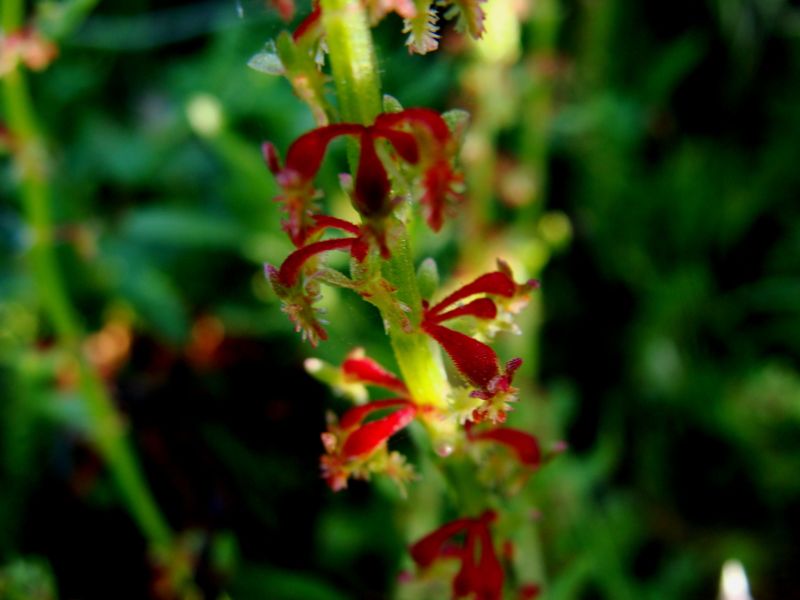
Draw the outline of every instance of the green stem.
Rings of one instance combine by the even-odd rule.
[[[365,9],[359,0],[322,0],[323,21],[342,120],[370,125],[381,111],[380,81],[371,34]],[[427,336],[419,331],[422,307],[407,231],[403,231],[400,241],[392,248],[392,258],[384,264],[383,275],[396,289],[396,299],[412,309],[408,316],[411,326],[411,332],[391,311],[382,311],[382,316],[388,325],[391,342],[400,369],[413,398],[419,404],[445,408],[449,392],[449,384],[444,371],[439,349]],[[351,152],[351,164],[357,163]]]
[[[17,166],[21,181],[21,201],[31,236],[29,261],[32,274],[43,309],[52,324],[60,345],[75,358],[79,369],[79,383],[81,394],[91,418],[93,441],[111,472],[124,503],[150,543],[159,548],[169,546],[172,535],[151,494],[116,410],[104,384],[81,351],[83,333],[78,316],[70,302],[56,261],[50,200],[51,194],[47,174],[47,159],[44,141],[37,124],[25,78],[19,69],[14,69],[3,77],[5,119],[15,141]],[[3,29],[10,33],[21,26],[23,13],[21,0],[2,0]]]
[[[381,111],[380,82],[375,53],[366,12],[359,0],[321,0],[322,16],[334,80],[336,87],[342,121],[370,125]]]

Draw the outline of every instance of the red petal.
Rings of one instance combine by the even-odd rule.
[[[454,303],[472,295],[479,294],[499,295],[505,297],[513,297],[516,291],[516,285],[512,278],[507,274],[499,271],[495,271],[480,276],[473,281],[456,290],[429,310],[430,313],[438,313]]]
[[[413,420],[416,413],[416,406],[406,401],[406,406],[389,415],[362,425],[348,436],[342,447],[342,455],[347,458],[355,457],[369,453],[390,437],[405,427]]]
[[[489,520],[484,515],[470,524],[465,545],[462,567],[453,582],[454,595],[460,597],[469,595],[474,600],[502,600],[502,594],[504,575],[503,571],[494,549],[488,524]]]
[[[312,29],[316,24],[320,22],[321,12],[321,6],[317,3],[311,12],[298,26],[292,34],[293,41],[297,41]]]
[[[450,131],[446,123],[440,114],[430,109],[422,108],[409,108],[397,113],[384,113],[379,115],[375,121],[375,126],[383,128],[392,128],[406,124],[410,124],[421,125],[427,128],[438,142],[443,143],[447,142],[450,138]]]
[[[286,161],[286,168],[299,174],[302,179],[310,180],[315,176],[319,169],[328,145],[334,138],[344,135],[357,135],[363,131],[364,127],[360,125],[343,123],[325,126],[313,130],[299,137],[289,148]]]
[[[313,217],[315,224],[304,232],[306,238],[326,228],[332,228],[341,230],[358,236],[362,232],[359,226],[346,220],[326,215],[314,215]]]
[[[487,345],[461,333],[430,322],[423,322],[423,329],[438,342],[452,359],[460,373],[474,386],[484,390],[500,373],[498,358],[494,351]]]
[[[442,556],[445,545],[449,539],[468,527],[473,519],[461,518],[444,525],[419,540],[410,547],[410,553],[413,560],[422,567],[429,567],[438,557]]]
[[[361,148],[355,184],[355,204],[360,214],[367,217],[384,216],[391,205],[387,201],[391,188],[387,173],[375,150],[373,136],[369,131],[365,131],[361,137]]]
[[[521,463],[529,467],[534,468],[539,467],[541,460],[541,451],[537,439],[532,435],[526,432],[516,429],[503,427],[474,433],[472,430],[468,430],[468,436],[472,441],[486,440],[490,440],[507,446],[516,453]]]
[[[496,555],[488,526],[484,520],[480,526],[476,526],[476,532],[480,540],[481,550],[480,559],[477,565],[474,589],[477,593],[476,600],[502,600],[502,594],[504,578],[504,573],[499,560]]]
[[[285,287],[293,287],[296,283],[301,269],[304,263],[315,255],[332,250],[350,248],[354,242],[354,238],[341,238],[311,243],[296,250],[289,255],[282,264],[278,273],[279,280]]]
[[[453,190],[453,186],[461,182],[463,178],[455,173],[447,160],[440,160],[435,162],[427,168],[423,176],[423,184],[424,192],[420,200],[426,211],[426,220],[430,228],[434,231],[439,231],[442,226],[445,212],[449,200],[460,200],[464,197]]]
[[[410,133],[384,128],[373,127],[374,137],[381,137],[387,139],[392,145],[401,157],[407,162],[415,164],[419,161],[419,151],[417,142],[414,136]]]
[[[355,258],[357,262],[362,263],[366,257],[369,251],[370,246],[368,240],[361,234],[354,242],[351,251],[351,255]]]
[[[396,407],[410,407],[415,408],[415,404],[404,398],[389,399],[374,401],[367,404],[355,407],[347,411],[342,417],[339,423],[339,429],[346,430],[361,424],[370,414],[376,411]]]
[[[277,175],[281,171],[280,158],[277,149],[271,142],[266,141],[262,143],[262,155],[267,166],[273,175]]]
[[[272,0],[272,4],[278,11],[282,19],[287,22],[291,20],[294,15],[294,11],[295,9],[293,0]]]
[[[363,383],[371,383],[390,390],[403,394],[407,394],[408,390],[404,382],[391,373],[387,371],[378,363],[372,359],[362,356],[347,357],[341,367],[348,380]]]
[[[430,321],[436,323],[440,323],[461,316],[473,316],[477,318],[489,320],[494,319],[497,315],[497,308],[495,302],[488,298],[479,298],[464,305],[443,313],[429,317]]]
[[[524,584],[519,590],[519,600],[532,600],[539,597],[541,589],[537,584]]]

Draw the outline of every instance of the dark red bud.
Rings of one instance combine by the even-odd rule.
[[[269,141],[263,142],[261,147],[262,155],[267,166],[273,175],[277,175],[281,170],[280,158],[276,147]]]
[[[391,205],[388,201],[391,187],[386,169],[378,156],[374,145],[375,141],[370,131],[365,131],[361,137],[361,146],[355,184],[354,194],[356,207],[360,214],[366,217],[373,217],[384,216],[391,209]]]

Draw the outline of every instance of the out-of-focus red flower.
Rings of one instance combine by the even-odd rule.
[[[321,437],[326,453],[321,459],[323,477],[334,492],[346,488],[349,477],[368,479],[371,473],[382,472],[393,478],[401,485],[411,477],[412,473],[402,456],[396,452],[388,453],[385,445],[389,438],[407,426],[414,418],[418,410],[414,403],[404,398],[376,401],[353,408],[346,412],[338,422],[332,417],[328,429]],[[389,414],[374,420],[365,422],[374,412],[392,410]]]
[[[481,430],[476,429],[472,424],[467,423],[466,427],[467,437],[471,442],[479,442],[484,441],[498,443],[507,447],[516,455],[522,465],[534,470],[540,466],[542,459],[542,453],[536,437],[522,430],[506,427],[499,427]]]
[[[11,71],[20,63],[32,70],[37,71],[43,70],[58,56],[58,49],[53,43],[42,36],[40,32],[30,26],[14,32],[10,32],[5,35],[0,33],[0,77]]]
[[[518,593],[519,600],[533,600],[539,597],[541,593],[541,587],[535,584],[529,583],[521,586]]]
[[[421,539],[411,546],[410,551],[413,560],[422,568],[427,568],[438,560],[453,558],[461,561],[461,566],[452,583],[453,599],[468,597],[474,600],[501,600],[504,581],[504,573],[493,546],[489,524],[496,519],[496,513],[490,510],[475,518],[461,518],[446,524]],[[463,540],[460,545],[452,539],[463,533]]]
[[[267,3],[272,5],[277,11],[283,20],[287,22],[291,21],[294,15],[295,9],[294,0],[268,0]]]

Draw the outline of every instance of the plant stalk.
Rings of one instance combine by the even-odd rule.
[[[79,318],[69,300],[55,255],[47,154],[34,111],[25,77],[18,67],[3,76],[3,92],[5,108],[5,119],[15,145],[15,158],[20,180],[20,199],[30,234],[29,264],[39,299],[45,314],[51,323],[59,344],[74,358],[78,366],[79,388],[91,420],[92,441],[110,471],[123,502],[145,537],[155,549],[168,548],[173,535],[152,496],[123,426],[123,421],[116,409],[101,378],[83,354],[81,347],[84,335]],[[3,29],[7,34],[21,28],[24,10],[22,0],[1,0]]]
[[[322,15],[341,115],[344,121],[370,125],[381,111],[380,78],[366,11],[359,0],[322,0]],[[410,333],[398,318],[387,311],[382,311],[382,316],[387,324],[392,345],[400,370],[416,404],[445,408],[450,390],[438,347],[419,328],[422,306],[406,227],[392,251],[392,258],[384,264],[383,275],[396,289],[397,299],[411,309],[408,317],[411,327]],[[357,161],[351,152],[350,161],[354,166]]]

